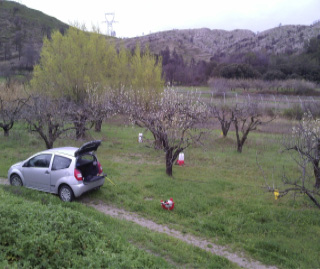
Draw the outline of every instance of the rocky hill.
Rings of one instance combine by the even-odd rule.
[[[259,33],[255,33],[249,30],[235,30],[231,31],[219,30],[212,30],[205,28],[200,29],[174,30],[155,33],[141,37],[120,39],[118,43],[122,43],[129,48],[133,48],[138,41],[143,46],[149,44],[151,52],[158,54],[167,47],[172,51],[174,50],[183,57],[186,62],[190,62],[192,58],[197,61],[202,60],[209,61],[213,57],[219,57],[236,53],[245,53],[253,51],[263,51],[269,54],[273,53],[277,54],[284,53],[300,53],[303,49],[305,43],[312,37],[320,36],[320,22],[309,26],[299,25],[291,25],[281,26],[268,30]],[[42,46],[42,41],[44,36],[50,36],[52,30],[56,29],[64,32],[69,26],[39,11],[31,9],[16,2],[0,0],[0,76],[3,75],[5,69],[31,68],[36,61]]]
[[[235,30],[231,31],[219,30],[211,30],[206,28],[189,30],[174,30],[156,33],[145,36],[127,39],[124,40],[125,45],[130,48],[135,46],[138,41],[143,45],[148,44],[152,52],[158,53],[168,46],[171,52],[175,49],[177,53],[184,56],[188,62],[192,57],[196,60],[202,60],[209,61],[211,57],[223,55],[229,55],[235,53],[246,53],[252,51],[259,51],[263,50],[270,54],[273,53],[277,54],[284,53],[300,53],[303,49],[305,42],[311,38],[320,35],[320,21],[310,26],[298,25],[291,25],[281,26],[268,30],[259,33],[255,33],[249,30]]]

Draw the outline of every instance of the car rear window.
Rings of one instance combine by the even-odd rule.
[[[53,162],[52,166],[52,170],[59,170],[69,168],[70,165],[72,160],[68,158],[60,156],[55,156]]]

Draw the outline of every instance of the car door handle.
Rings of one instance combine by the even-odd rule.
[[[45,174],[50,174],[49,171],[45,171]]]

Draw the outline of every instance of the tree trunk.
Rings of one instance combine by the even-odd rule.
[[[166,150],[166,174],[171,177],[172,175],[172,169],[173,165],[172,156],[173,148],[170,148]]]
[[[82,123],[80,124],[75,124],[76,130],[76,139],[84,139],[86,135],[85,132],[86,131],[85,128],[85,122],[84,124]]]
[[[319,160],[314,160],[313,162],[313,166],[315,179],[315,183],[314,187],[317,189],[319,189],[320,187],[320,173],[319,164]]]
[[[6,124],[4,123],[5,124],[0,123],[0,127],[2,128],[4,132],[4,136],[7,137],[9,137],[9,134],[10,128],[11,130],[14,124],[14,123],[12,120],[11,122]]]
[[[231,124],[231,120],[230,122],[219,122],[221,123],[221,127],[223,135],[223,138],[226,138]]]
[[[54,142],[47,139],[45,139],[45,142],[47,149],[52,149],[53,148],[53,144]]]
[[[4,135],[5,137],[9,137],[9,129],[5,128],[3,129],[4,131]]]
[[[154,139],[154,148],[157,150],[163,149],[163,147],[162,142],[160,138],[154,134],[153,133]]]
[[[102,122],[104,120],[101,119],[99,119],[95,121],[95,132],[101,132]]]
[[[86,135],[86,117],[79,115],[77,120],[74,123],[74,124],[76,131],[76,139],[84,139]]]
[[[242,153],[242,148],[243,144],[241,142],[239,133],[238,122],[236,121],[234,121],[235,130],[236,130],[237,146],[237,151],[240,153]]]
[[[162,144],[160,139],[155,139],[154,143],[154,147],[157,151],[158,150],[162,149]]]

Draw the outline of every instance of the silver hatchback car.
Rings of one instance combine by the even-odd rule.
[[[104,183],[106,174],[103,173],[102,167],[94,153],[100,145],[102,141],[98,140],[85,143],[81,148],[69,147],[64,147],[51,149],[40,152],[21,162],[15,164],[11,166],[8,172],[8,179],[11,185],[18,186],[25,186],[25,187],[51,193],[58,194],[62,201],[70,201],[88,191],[95,189],[99,189]]]

